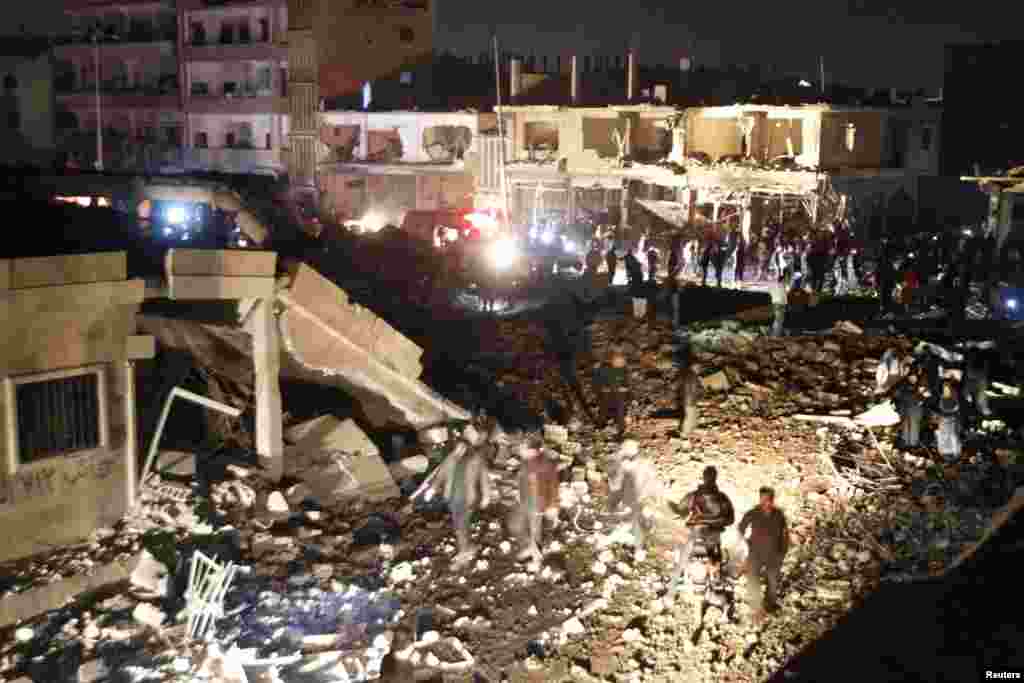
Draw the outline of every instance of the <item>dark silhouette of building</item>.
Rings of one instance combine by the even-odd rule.
[[[940,164],[943,175],[968,175],[974,173],[974,164],[978,164],[982,173],[994,173],[1024,163],[1024,123],[1006,93],[1012,92],[1007,76],[1011,67],[1024,61],[1024,40],[999,43],[948,45],[945,50],[943,129],[944,133]]]

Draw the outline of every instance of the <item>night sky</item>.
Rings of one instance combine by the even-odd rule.
[[[1005,1],[975,0],[969,4],[914,0],[784,0],[755,2],[719,0],[701,3],[631,0],[622,3],[575,0],[516,0],[501,3],[488,0],[437,0],[439,14],[436,47],[474,55],[487,49],[492,27],[497,27],[503,48],[516,52],[554,55],[576,50],[581,54],[622,54],[632,40],[641,50],[642,63],[673,63],[684,52],[703,64],[755,63],[817,79],[819,57],[824,57],[827,80],[837,80],[860,86],[939,89],[942,81],[942,48],[945,43],[1016,38],[1020,31]],[[60,17],[59,0],[11,3],[5,14],[5,32],[15,32],[22,22],[31,30],[45,30],[54,17]]]

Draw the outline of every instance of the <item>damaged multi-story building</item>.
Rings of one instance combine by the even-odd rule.
[[[554,104],[519,104],[515,74],[512,85],[512,105],[504,108],[509,150],[507,173],[514,212],[526,223],[536,207],[563,212],[569,222],[574,221],[580,205],[618,217],[620,225],[643,223],[639,215],[630,216],[630,209],[643,208],[674,225],[692,224],[696,215],[715,221],[728,205],[746,228],[757,227],[769,212],[787,204],[805,207],[813,221],[818,198],[828,191],[849,198],[860,205],[876,207],[893,199],[914,200],[920,179],[937,175],[940,127],[939,110],[925,105],[879,108],[822,104],[791,106],[748,104],[690,108],[630,102],[666,99],[655,83],[641,89],[632,52],[627,61],[627,80],[620,104],[589,106],[583,100],[581,78],[572,59],[567,101]]]
[[[494,114],[470,112],[391,112],[337,111],[320,115],[320,136],[322,159],[318,166],[318,183],[325,203],[339,220],[360,219],[370,228],[379,228],[386,224],[400,225],[407,211],[467,211],[473,208],[483,133],[487,133],[497,124]]]

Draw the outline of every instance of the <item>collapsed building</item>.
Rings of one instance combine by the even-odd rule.
[[[5,467],[0,480],[0,513],[10,534],[0,556],[5,562],[85,537],[94,529],[117,521],[134,505],[141,472],[134,362],[155,357],[157,346],[185,350],[206,366],[223,369],[243,383],[251,378],[255,449],[270,479],[279,479],[284,471],[285,450],[280,378],[287,378],[340,388],[360,403],[364,418],[374,425],[420,430],[471,415],[420,382],[422,350],[368,310],[348,302],[345,293],[305,264],[280,273],[275,252],[170,249],[162,277],[128,280],[125,252],[0,261],[0,309],[11,324],[4,327],[3,364],[0,368],[0,455]],[[223,319],[212,322],[206,311],[210,302],[225,303]],[[366,451],[364,433],[348,428],[360,451]]]

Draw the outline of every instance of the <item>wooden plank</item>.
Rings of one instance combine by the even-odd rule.
[[[248,277],[274,277],[276,273],[277,257],[276,252],[270,251],[207,250],[187,249],[170,249],[167,255],[166,262],[168,275]]]
[[[171,275],[169,278],[168,297],[173,300],[247,299],[254,298],[273,298],[276,293],[276,280],[272,277],[240,277]]]
[[[91,254],[69,255],[16,259],[11,262],[10,289],[16,289],[58,286],[60,285],[123,281],[127,279],[127,252],[104,252]]]

